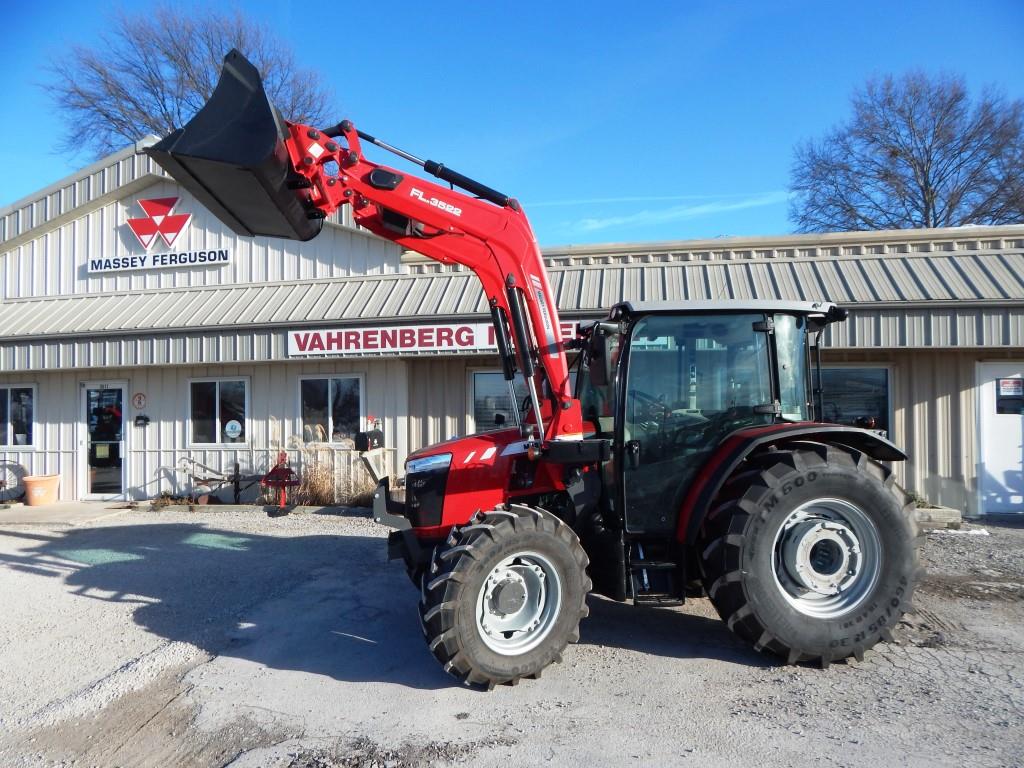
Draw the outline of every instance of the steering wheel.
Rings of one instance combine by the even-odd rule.
[[[666,439],[666,448],[673,449],[678,446],[696,448],[711,446],[723,436],[742,426],[749,424],[753,413],[753,408],[748,406],[732,406],[724,411],[708,416],[705,421],[682,425],[678,428],[671,431]]]

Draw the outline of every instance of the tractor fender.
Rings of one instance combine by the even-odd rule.
[[[879,461],[904,461],[908,456],[890,441],[874,432],[862,428],[813,422],[803,422],[742,429],[728,436],[705,463],[684,497],[678,519],[676,538],[679,543],[688,544],[694,542],[704,518],[723,485],[743,459],[757,449],[776,443],[799,440],[836,444],[852,447]]]

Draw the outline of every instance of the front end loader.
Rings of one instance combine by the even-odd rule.
[[[268,101],[255,67],[232,50],[210,101],[189,123],[147,150],[179,183],[237,233],[306,240],[316,236],[327,214],[350,204],[355,223],[408,249],[474,270],[482,283],[513,408],[513,423],[414,451],[396,488],[386,477],[375,494],[374,518],[392,527],[388,552],[401,561],[419,590],[418,609],[429,650],[448,672],[464,682],[489,687],[539,675],[577,639],[590,592],[642,606],[677,606],[688,596],[706,594],[733,633],[792,664],[858,658],[889,633],[908,606],[920,572],[912,504],[895,482],[889,463],[907,458],[894,444],[871,430],[824,423],[819,357],[827,326],[845,320],[845,311],[827,302],[621,302],[572,338],[563,338],[547,272],[527,218],[516,200],[435,162],[418,158],[358,130],[348,120],[325,129],[288,122]],[[369,161],[363,142],[391,151],[449,186]],[[520,376],[528,394],[520,413],[512,383]]]

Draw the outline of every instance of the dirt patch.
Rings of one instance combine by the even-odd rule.
[[[287,734],[270,730],[243,716],[213,733],[194,728],[197,708],[189,699],[190,687],[182,683],[183,676],[198,664],[193,663],[165,673],[152,683],[121,697],[101,711],[91,715],[73,718],[29,731],[8,748],[3,765],[13,765],[16,756],[21,764],[160,767],[173,765],[182,768],[202,768],[224,765],[244,752],[281,741]]]
[[[1024,526],[1003,523],[986,525],[966,524],[960,531],[935,531],[928,534],[922,555],[928,573],[919,587],[919,593],[954,599],[1014,602],[1024,600]]]
[[[960,598],[984,600],[1018,601],[1024,599],[1024,582],[1011,577],[998,577],[981,580],[967,576],[948,576],[937,575],[927,577],[918,588],[923,593],[929,593],[950,598]]]
[[[332,749],[301,750],[288,764],[287,768],[415,768],[463,762],[485,747],[510,746],[516,744],[514,740],[499,738],[478,742],[463,743],[431,741],[424,744],[404,744],[397,748],[386,748],[365,737],[348,744]]]

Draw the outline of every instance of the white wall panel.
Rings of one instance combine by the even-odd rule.
[[[39,387],[36,406],[37,441],[31,449],[6,450],[0,447],[0,461],[17,463],[29,474],[61,474],[61,499],[75,499],[82,495],[78,477],[84,458],[79,456],[78,441],[84,437],[81,409],[81,384],[91,380],[128,380],[125,408],[129,498],[151,498],[163,491],[182,492],[188,488],[183,476],[173,470],[185,455],[227,473],[238,460],[243,474],[265,473],[273,465],[279,450],[288,450],[291,464],[301,472],[302,456],[292,440],[301,434],[298,391],[300,375],[357,373],[363,376],[364,415],[378,416],[385,434],[389,471],[394,472],[408,453],[407,399],[408,395],[407,364],[400,360],[341,360],[257,365],[212,365],[133,369],[105,368],[21,376],[0,375],[0,386],[16,383],[33,383]],[[187,429],[188,382],[191,378],[237,376],[250,381],[249,443],[245,446],[231,447],[189,448]],[[142,411],[152,419],[147,427],[133,426],[137,411],[129,404],[133,393],[146,393],[147,405]],[[358,457],[352,452],[344,452],[343,463],[358,466]]]
[[[248,238],[233,233],[172,181],[158,179],[140,191],[109,201],[55,227],[41,229],[38,236],[19,243],[0,255],[2,300],[27,297],[144,291],[159,288],[180,288],[317,279],[364,275],[393,274],[399,271],[399,250],[395,245],[354,229],[326,225],[321,235],[306,243],[270,238]],[[158,253],[218,249],[229,248],[232,263],[220,266],[184,267],[142,270],[120,274],[89,274],[88,258],[108,258]],[[127,219],[145,216],[137,200],[164,197],[180,197],[174,212],[192,213],[189,225],[170,248],[161,239],[146,252],[125,223]]]

